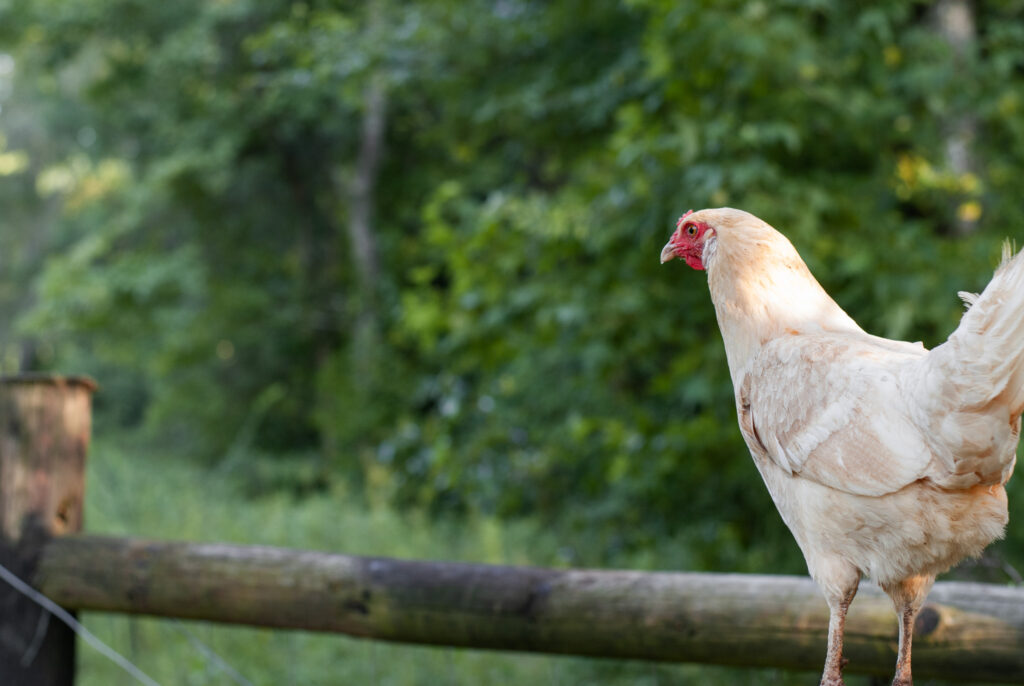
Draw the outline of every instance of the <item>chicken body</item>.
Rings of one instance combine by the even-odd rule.
[[[910,652],[913,622],[936,576],[965,557],[976,555],[1002,534],[1007,521],[1005,484],[1012,472],[1024,408],[1024,257],[1008,255],[982,296],[963,296],[974,303],[947,342],[928,352],[922,345],[884,339],[865,333],[823,290],[787,239],[755,216],[725,207],[684,215],[661,258],[683,257],[693,268],[706,270],[734,386],[740,428],[755,463],[781,515],[797,541],[831,611],[823,686],[842,685],[842,635],[846,612],[863,574],[873,578],[892,598],[899,618],[900,642],[894,686],[911,685]]]

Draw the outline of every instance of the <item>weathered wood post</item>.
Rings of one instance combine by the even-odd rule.
[[[48,539],[81,530],[85,460],[90,437],[92,380],[82,378],[41,375],[0,376],[0,563],[22,579],[32,579],[42,547]],[[75,669],[75,635],[63,624],[5,582],[0,581],[0,684],[7,686],[72,686]]]

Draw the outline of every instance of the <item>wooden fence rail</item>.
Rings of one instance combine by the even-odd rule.
[[[84,610],[145,614],[273,627],[335,632],[372,639],[476,648],[811,670],[821,668],[829,615],[819,591],[810,579],[784,576],[552,569],[350,556],[271,547],[153,541],[80,535],[51,540],[43,549],[33,584],[60,604]],[[1024,680],[1024,589],[969,583],[939,582],[920,616],[915,637],[915,674],[922,677],[1019,683]],[[867,583],[849,610],[846,650],[850,672],[889,674],[895,661],[896,621],[890,600]]]
[[[256,546],[153,541],[80,535],[84,464],[90,429],[91,381],[57,377],[0,378],[0,562],[58,603],[70,609],[143,614],[271,627],[335,632],[371,639],[475,648],[810,670],[821,668],[828,624],[827,607],[810,579],[778,576],[549,569],[363,557]],[[915,675],[955,680],[1024,683],[1024,589],[977,584],[937,582],[919,618],[915,634]],[[75,637],[26,599],[0,581],[0,685],[69,686],[74,681]],[[851,608],[845,633],[849,672],[889,674],[895,659],[896,619],[888,599],[875,588],[865,584]]]

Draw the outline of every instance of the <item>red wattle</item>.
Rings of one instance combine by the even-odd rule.
[[[682,255],[687,265],[696,270],[701,271],[705,270],[704,266],[701,259],[696,255],[690,254],[689,253]]]

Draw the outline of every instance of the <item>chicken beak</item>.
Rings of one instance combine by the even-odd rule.
[[[671,239],[663,248],[660,255],[660,261],[662,264],[677,257],[675,251],[676,247]]]

